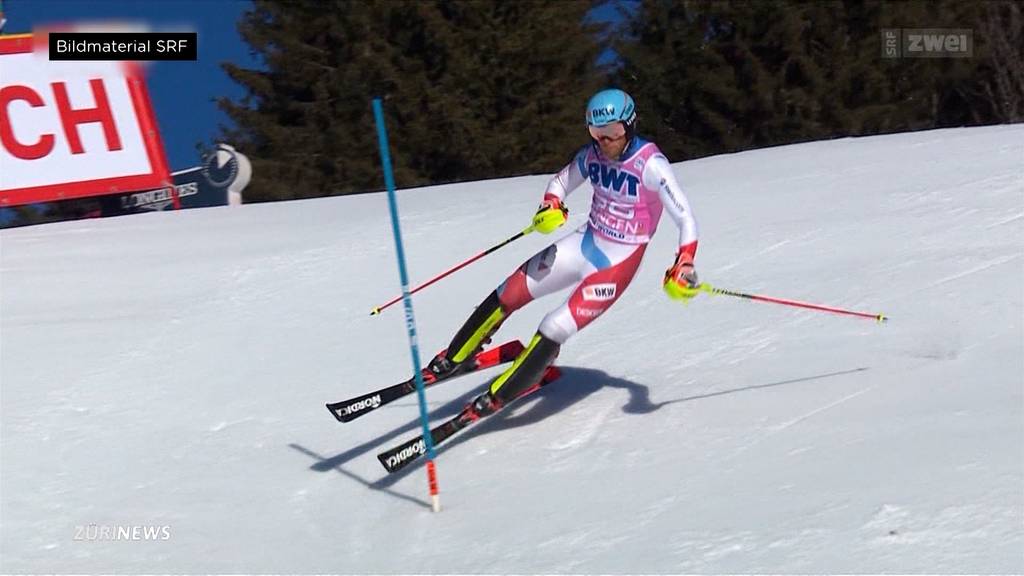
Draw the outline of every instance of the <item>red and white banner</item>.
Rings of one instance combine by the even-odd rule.
[[[130,63],[101,61],[51,62],[44,51],[34,51],[31,35],[0,36],[0,207],[156,188],[169,186],[171,179],[157,125],[140,68]]]

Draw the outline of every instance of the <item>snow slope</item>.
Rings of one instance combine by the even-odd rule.
[[[58,224],[0,231],[0,463],[0,572],[641,573],[668,572],[1023,573],[1024,552],[1024,124],[817,142],[707,158],[674,165],[702,226],[697,271],[716,286],[889,314],[889,325],[726,297],[701,297],[688,306],[668,301],[659,280],[672,258],[675,228],[666,220],[632,286],[611,311],[567,343],[559,360],[565,377],[521,405],[481,423],[441,449],[438,463],[444,513],[429,512],[423,467],[388,477],[373,455],[418,432],[415,396],[348,424],[335,422],[322,405],[407,377],[411,365],[400,306],[372,318],[367,311],[396,294],[399,283],[384,193]],[[398,194],[411,277],[419,282],[525,227],[548,175],[403,190]],[[424,360],[442,347],[478,302],[518,264],[553,239],[535,233],[415,296]],[[497,371],[441,385],[427,392],[434,422],[453,414]],[[559,294],[522,309],[502,328],[499,339],[529,339],[541,317],[565,297]],[[159,527],[159,539],[108,539],[98,535],[101,528]],[[590,194],[581,188],[570,198],[571,224],[584,222]]]

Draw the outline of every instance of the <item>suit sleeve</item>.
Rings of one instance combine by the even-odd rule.
[[[564,167],[552,178],[547,187],[544,194],[544,199],[556,198],[563,202],[571,192],[587,181],[586,161],[587,149],[585,146],[577,153],[572,161]]]
[[[678,252],[686,252],[695,257],[698,241],[698,227],[688,200],[677,180],[667,158],[660,154],[651,157],[644,168],[643,175],[644,186],[650,189],[655,189],[659,190],[659,196],[665,210],[679,229]]]

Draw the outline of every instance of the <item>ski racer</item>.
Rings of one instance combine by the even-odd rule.
[[[456,333],[446,350],[429,362],[428,369],[440,378],[458,373],[490,339],[507,317],[533,300],[573,286],[568,298],[544,317],[531,341],[515,360],[469,407],[477,418],[493,413],[538,383],[567,340],[604,313],[620,298],[637,271],[664,210],[679,229],[678,246],[673,263],[664,274],[663,287],[669,298],[686,301],[699,293],[694,261],[698,242],[697,226],[688,201],[674,175],[670,163],[655,144],[636,135],[637,116],[634,101],[625,91],[605,88],[590,99],[585,114],[591,142],[579,150],[572,161],[551,178],[532,223],[535,230],[548,235],[566,223],[569,211],[563,202],[572,191],[588,181],[594,190],[588,222],[545,248],[526,261],[485,298]]]

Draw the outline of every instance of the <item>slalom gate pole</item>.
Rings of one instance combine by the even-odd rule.
[[[421,420],[426,458],[426,465],[432,508],[435,513],[440,511],[439,493],[435,463],[435,452],[429,424],[417,336],[401,234],[389,147],[380,98],[374,98],[372,102],[376,125],[383,171],[388,195],[390,214],[396,249],[408,334]]]
[[[723,289],[713,287],[706,283],[702,283],[699,288],[702,291],[716,295],[724,295],[797,307],[828,312],[833,313],[873,319],[880,323],[888,321],[888,317],[883,314],[859,312],[838,308],[761,295],[744,293]]]
[[[410,295],[419,291],[472,263],[494,252],[508,244],[534,231],[533,225],[498,244],[487,249],[418,286],[409,291]],[[402,299],[404,295],[399,295],[388,302],[372,309],[370,313],[371,316],[380,314],[385,309]]]

